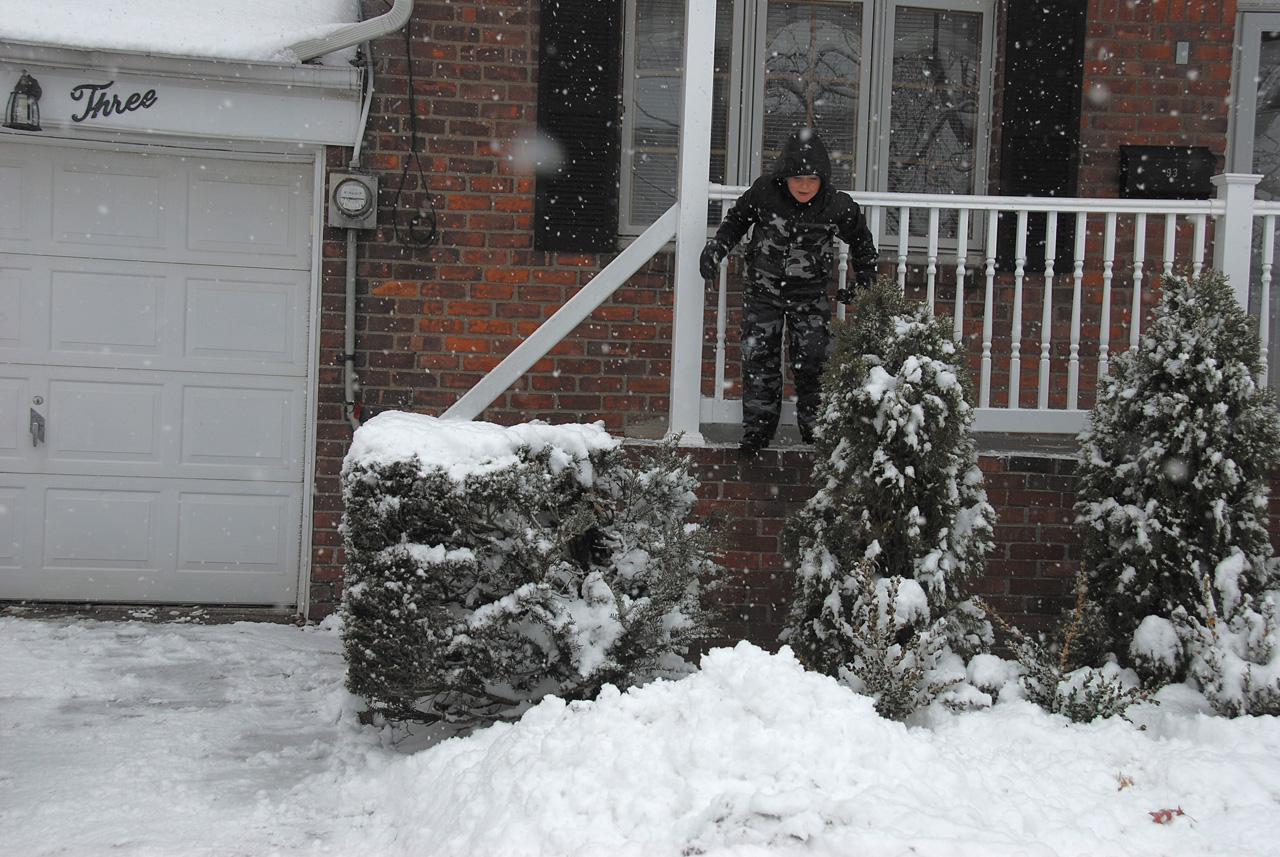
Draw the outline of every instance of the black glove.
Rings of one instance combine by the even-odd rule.
[[[713,238],[706,245],[700,256],[699,265],[699,272],[704,280],[718,280],[720,263],[727,254],[729,248],[721,240]]]

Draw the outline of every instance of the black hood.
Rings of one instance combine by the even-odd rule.
[[[790,177],[806,175],[816,175],[821,178],[824,186],[829,184],[831,171],[829,155],[825,145],[817,134],[810,129],[800,129],[792,133],[785,143],[776,161],[773,173],[774,178],[780,180]]]

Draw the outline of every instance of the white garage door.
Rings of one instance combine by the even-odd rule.
[[[302,524],[310,295],[312,172],[310,164],[158,155],[0,142],[0,599],[286,604],[296,602]]]

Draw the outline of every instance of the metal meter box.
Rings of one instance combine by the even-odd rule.
[[[377,180],[374,176],[352,173],[334,173],[329,176],[328,215],[328,225],[338,228],[371,229],[376,228],[377,210]]]
[[[1213,196],[1212,178],[1216,165],[1216,158],[1207,147],[1153,146],[1121,145],[1120,150],[1120,197],[1150,199],[1207,199]]]

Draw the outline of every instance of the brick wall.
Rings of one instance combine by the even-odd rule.
[[[725,641],[746,639],[767,648],[776,648],[791,598],[792,575],[779,550],[778,539],[787,516],[798,510],[812,495],[812,451],[766,449],[754,463],[743,463],[733,448],[713,447],[690,450],[703,480],[697,513],[717,512],[728,520],[723,558],[726,576],[712,597],[722,614]],[[978,461],[986,480],[988,498],[996,511],[995,550],[989,555],[987,573],[966,583],[968,593],[981,596],[1008,621],[1026,630],[1054,630],[1062,611],[1074,604],[1074,583],[1078,567],[1079,536],[1072,526],[1076,461],[1072,458],[1028,455],[982,455]]]
[[[1236,0],[1089,0],[1084,76],[1081,145],[1081,196],[1117,197],[1118,193],[1120,145],[1208,146],[1220,161],[1226,145]],[[1189,60],[1184,66],[1175,62],[1176,43],[1186,41],[1189,47]]]

